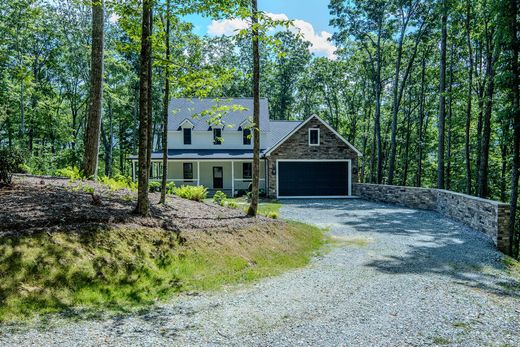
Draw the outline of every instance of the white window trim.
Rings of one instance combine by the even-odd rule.
[[[309,128],[308,131],[308,145],[311,146],[320,146],[320,129],[318,128]],[[311,132],[313,131],[317,131],[318,133],[318,142],[316,144],[312,144],[311,141]]]
[[[194,126],[194,125],[190,120],[186,118],[187,119],[185,119],[180,123],[180,127],[183,128],[193,128]]]

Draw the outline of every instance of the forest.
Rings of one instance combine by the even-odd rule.
[[[517,221],[518,175],[520,163],[520,122],[518,56],[518,5],[515,0],[330,0],[330,24],[335,29],[331,40],[338,48],[333,57],[317,57],[309,52],[310,45],[289,21],[277,21],[250,4],[257,1],[95,0],[11,0],[0,4],[0,147],[22,151],[25,159],[23,171],[33,174],[52,175],[65,167],[85,167],[84,153],[93,149],[99,156],[99,175],[114,176],[131,174],[127,155],[138,154],[142,124],[143,75],[149,75],[150,151],[160,151],[164,148],[162,135],[165,101],[172,97],[253,97],[255,80],[259,83],[259,95],[269,99],[271,117],[275,119],[304,119],[316,113],[364,153],[360,167],[360,181],[373,183],[440,188],[511,203],[511,236],[515,237],[513,254],[518,254],[520,231]],[[239,31],[236,35],[215,37],[197,35],[187,17],[191,13],[218,19],[234,18],[249,21],[251,30]],[[88,131],[100,123],[99,152]],[[149,65],[142,65],[142,48],[148,44]],[[144,39],[143,27],[148,31],[149,42]],[[98,114],[92,104],[100,105]],[[256,60],[260,68],[255,75]]]

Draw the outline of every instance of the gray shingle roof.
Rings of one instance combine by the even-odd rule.
[[[275,145],[287,135],[291,132],[299,125],[303,122],[301,121],[276,121],[270,120],[270,130],[267,137],[267,143],[265,143],[263,147],[265,147],[268,149]]]
[[[172,131],[178,130],[182,122],[187,119],[191,121],[194,125],[194,130],[202,131],[208,130],[211,125],[209,122],[211,116],[207,115],[201,115],[204,111],[209,112],[215,112],[221,115],[223,125],[229,127],[233,130],[237,130],[244,121],[252,120],[253,98],[234,98],[230,99],[224,98],[219,99],[177,98],[171,100],[169,106],[169,130]],[[268,106],[268,99],[261,99],[260,104],[260,128],[262,132],[266,132],[270,130]],[[225,110],[216,111],[216,108],[223,106]],[[244,110],[234,109],[235,105],[245,109]]]

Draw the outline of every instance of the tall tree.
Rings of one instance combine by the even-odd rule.
[[[466,0],[466,14],[465,19],[466,41],[468,52],[468,78],[467,91],[466,110],[465,133],[465,158],[466,180],[466,194],[472,194],[472,185],[471,162],[470,136],[471,126],[472,105],[473,85],[473,72],[474,68],[473,57],[473,48],[471,38],[471,32],[472,0]]]
[[[171,59],[170,46],[171,7],[171,0],[167,0],[166,7],[166,17],[165,40],[166,51],[165,52],[165,58],[166,62],[164,70],[165,77],[163,107],[163,125],[162,140],[163,162],[163,167],[161,187],[161,192],[160,203],[164,204],[166,199],[166,188],[168,176],[168,109],[170,94],[170,68],[169,63]]]
[[[97,177],[98,159],[102,113],[103,88],[104,52],[104,0],[92,0],[92,44],[91,67],[91,85],[89,113],[85,135],[85,149],[83,163],[83,173],[88,177]]]
[[[486,18],[484,31],[486,50],[485,48],[486,60],[486,67],[485,71],[486,85],[484,103],[484,109],[482,125],[481,152],[477,154],[481,157],[479,167],[478,196],[484,198],[489,197],[489,161],[491,134],[491,124],[493,101],[495,82],[495,70],[494,66],[496,57],[494,38],[494,34],[495,30],[493,25]]]
[[[152,101],[150,97],[152,88],[151,66],[152,62],[152,12],[153,0],[143,0],[142,5],[141,53],[140,56],[140,68],[139,72],[140,78],[139,108],[140,112],[139,135],[138,167],[138,197],[136,209],[136,213],[142,216],[148,216],[150,205],[148,193],[149,178],[150,172],[151,135],[152,123],[151,107]]]
[[[248,211],[248,216],[256,216],[258,207],[259,193],[260,156],[260,69],[259,32],[258,9],[257,0],[251,0],[251,24],[252,40],[253,62],[253,74],[252,78],[253,90],[253,154],[253,168],[252,187],[251,202]]]
[[[445,155],[445,121],[446,117],[445,113],[446,95],[446,54],[447,32],[448,10],[447,0],[442,0],[441,29],[441,52],[440,67],[439,90],[439,105],[438,128],[438,153],[437,176],[437,186],[440,190],[445,188],[445,165],[444,161]]]

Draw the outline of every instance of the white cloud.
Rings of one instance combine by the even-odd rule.
[[[227,19],[225,20],[212,20],[212,23],[208,27],[208,34],[214,36],[219,36],[224,35],[229,36],[237,34],[241,30],[248,28],[248,24],[245,20],[237,19]]]
[[[320,33],[316,33],[312,24],[302,20],[295,20],[294,25],[300,32],[305,40],[311,43],[309,50],[314,53],[325,56],[334,61],[337,58],[335,54],[336,48],[329,40],[332,36],[332,34],[325,31],[321,31]]]
[[[323,31],[316,33],[312,24],[303,20],[296,19],[292,22],[294,26],[290,30],[294,32],[300,32],[304,40],[305,40],[311,43],[309,51],[320,56],[325,56],[332,60],[337,59],[335,54],[336,48],[329,40],[332,36],[330,32]],[[238,19],[229,19],[225,20],[213,20],[209,26],[207,31],[209,35],[215,36],[228,35],[228,36],[237,34],[241,30],[246,29],[248,25],[247,21]],[[266,14],[274,20],[289,20],[288,15],[281,13],[268,13]]]

